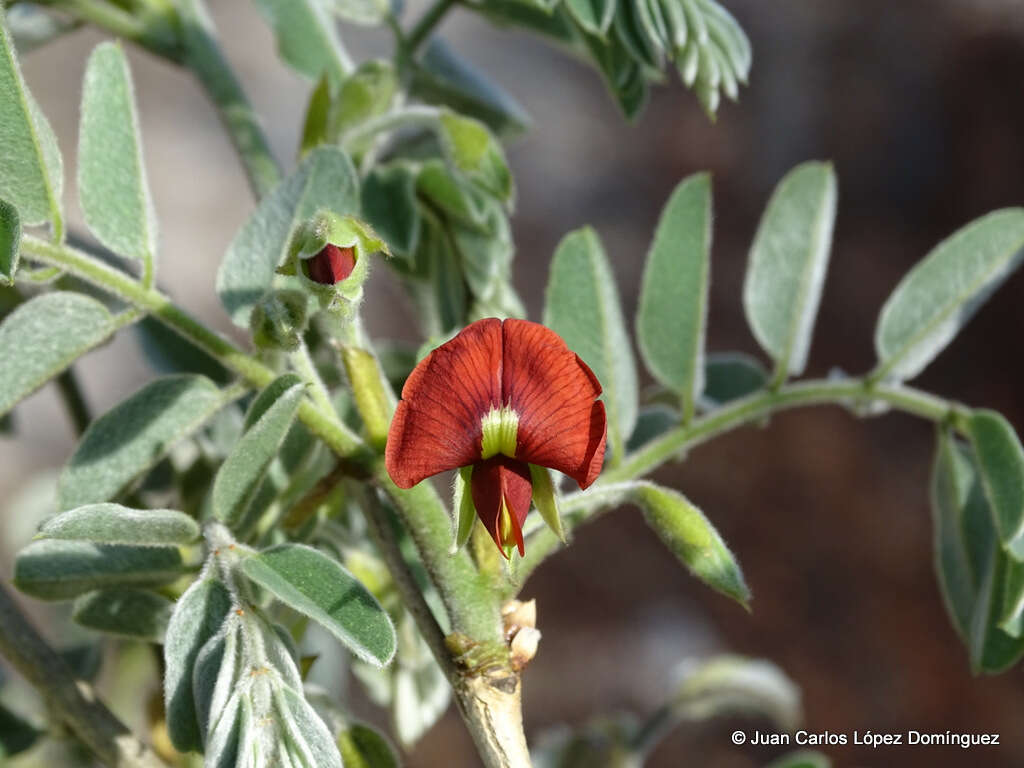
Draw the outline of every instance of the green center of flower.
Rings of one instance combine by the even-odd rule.
[[[517,437],[519,418],[517,413],[510,406],[505,406],[499,409],[492,407],[482,420],[482,435],[481,458],[488,459],[500,453],[514,459],[517,445]]]

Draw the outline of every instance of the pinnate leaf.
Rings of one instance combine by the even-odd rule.
[[[569,347],[593,370],[604,390],[603,397],[607,407],[609,439],[615,457],[622,457],[625,443],[636,422],[638,406],[638,391],[636,367],[620,305],[614,277],[598,237],[592,229],[585,228],[568,234],[559,244],[551,264],[545,302],[544,323],[561,336]]]
[[[0,415],[6,413],[17,403],[69,366],[74,360],[110,337],[120,325],[100,302],[82,294],[67,292],[53,292],[37,296],[14,310],[0,324]]]
[[[684,414],[691,415],[704,386],[704,349],[710,258],[712,207],[710,175],[703,173],[684,179],[674,190],[661,215],[644,271],[637,318],[638,346],[647,367],[659,382],[680,395]]]
[[[1024,208],[1012,208],[992,212],[968,224],[940,243],[904,277],[883,306],[875,333],[875,347],[879,362],[873,377],[903,380],[915,377],[948,345],[984,302],[1018,266],[1024,257]]]
[[[214,516],[230,527],[237,526],[241,521],[257,487],[288,433],[305,392],[305,385],[293,374],[285,374],[266,388],[253,404],[246,420],[246,430],[217,472],[212,489],[212,507]]]
[[[231,597],[226,587],[216,578],[204,578],[197,581],[178,599],[168,625],[164,642],[165,679],[164,684],[165,704],[169,734],[172,743],[180,752],[201,751],[202,743],[193,693],[193,670],[200,650],[221,628],[232,606]]]
[[[115,253],[126,258],[142,260],[151,266],[156,252],[156,221],[145,171],[132,81],[126,57],[119,44],[102,42],[91,54],[86,69],[82,94],[78,165],[78,187],[80,200],[87,225],[100,242]]]
[[[99,503],[79,507],[62,513],[44,522],[40,529],[40,535],[46,538],[91,541],[95,543],[151,546],[170,545],[186,545],[195,542],[199,536],[199,527],[192,518],[181,512],[163,509],[133,509],[111,503]]]
[[[14,583],[22,592],[44,600],[66,600],[90,591],[112,586],[151,586],[170,582],[181,576],[184,571],[179,549],[171,547],[143,547],[97,544],[91,542],[50,539],[34,541],[19,552],[15,562]]]
[[[94,421],[86,431],[58,480],[58,508],[64,510],[112,499],[134,479],[156,464],[175,443],[194,432],[228,401],[228,397],[203,376],[179,375],[156,379]]]
[[[799,375],[804,371],[827,268],[837,201],[836,178],[830,163],[807,162],[791,170],[777,185],[763,215],[750,251],[743,296],[744,307],[749,324],[760,344],[776,362],[775,382],[779,383],[789,375]]]
[[[391,620],[370,592],[340,564],[318,550],[299,544],[286,544],[266,550],[243,561],[241,567],[245,575],[286,605],[316,621],[337,637],[362,660],[381,666],[388,664],[395,652],[396,636]]]
[[[119,587],[88,593],[75,601],[72,616],[74,621],[84,627],[109,634],[157,643],[162,643],[174,604],[165,597],[146,590]]]
[[[33,226],[51,222],[57,232],[62,230],[61,198],[63,183],[62,159],[52,129],[28,90],[21,73],[13,43],[8,31],[5,11],[0,7],[0,104],[5,105],[0,111],[0,144],[5,148],[0,155],[0,197],[17,207],[23,225]]]

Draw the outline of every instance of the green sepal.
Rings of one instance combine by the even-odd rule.
[[[533,490],[533,502],[544,521],[561,542],[566,543],[567,539],[561,523],[556,494],[549,469],[531,464],[529,464]]]
[[[454,541],[449,553],[453,555],[464,546],[472,532],[474,522],[477,516],[475,506],[472,499],[471,486],[472,466],[467,466],[459,469],[453,484],[453,509],[457,510],[457,516]]]
[[[352,216],[341,216],[329,211],[322,210],[297,227],[288,246],[286,261],[277,269],[278,274],[298,276],[300,282],[314,299],[319,309],[341,319],[347,319],[363,297],[363,285],[369,273],[369,254],[378,253],[390,256],[387,245],[368,224]],[[329,244],[344,248],[350,247],[354,249],[355,266],[348,277],[332,285],[321,284],[309,278],[304,262],[314,257]]]

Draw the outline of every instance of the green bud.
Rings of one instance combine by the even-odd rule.
[[[369,255],[380,251],[389,256],[386,245],[367,224],[352,216],[341,216],[328,211],[321,211],[297,227],[289,244],[287,261],[277,270],[281,274],[297,276],[305,289],[316,298],[320,308],[336,318],[347,319],[363,297],[363,285],[369,273]]]
[[[254,307],[250,319],[250,325],[254,342],[260,349],[280,349],[291,351],[297,349],[306,326],[306,298],[300,291],[275,291],[268,294]]]

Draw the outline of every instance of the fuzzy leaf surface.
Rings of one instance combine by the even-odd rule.
[[[712,206],[710,175],[703,173],[685,179],[676,187],[662,211],[644,270],[637,317],[637,334],[640,353],[655,379],[681,397],[684,413],[691,414],[704,386],[704,352],[710,260]]]
[[[193,671],[199,651],[220,629],[232,606],[231,597],[226,587],[215,578],[205,578],[195,581],[176,603],[165,634],[164,645],[165,676],[164,685],[165,704],[170,739],[175,748],[182,752],[201,751],[202,743],[193,693]]]
[[[292,424],[305,392],[305,385],[292,374],[285,374],[269,385],[254,403],[247,418],[246,430],[218,470],[212,489],[212,509],[215,517],[230,527],[238,525],[242,519],[257,487],[280,448]]]
[[[5,10],[0,9],[0,104],[5,105],[0,111],[0,145],[5,149],[0,155],[0,197],[17,207],[23,225],[33,226],[51,222],[60,230],[62,218],[61,198],[63,185],[63,168],[61,156],[52,129],[28,90],[21,73],[13,41],[8,30]]]
[[[875,334],[875,347],[879,362],[874,375],[897,380],[907,380],[919,374],[952,340],[984,302],[1019,265],[1024,257],[1024,208],[1012,208],[992,212],[968,224],[940,243],[907,273],[887,300],[881,312]]]
[[[552,260],[545,300],[544,323],[561,336],[569,347],[593,370],[604,390],[603,396],[608,413],[609,439],[616,457],[622,457],[626,439],[632,434],[638,412],[638,389],[636,365],[622,313],[616,283],[605,253],[595,232],[588,227],[571,233],[561,241]]]
[[[333,634],[361,659],[380,666],[386,665],[394,654],[397,640],[391,619],[366,587],[342,566],[326,555],[310,547],[296,544],[284,544],[264,551],[243,561],[242,570],[248,578],[267,590],[284,604],[316,621]]]
[[[191,375],[179,375],[156,379],[94,421],[86,431],[58,480],[58,509],[65,510],[112,499],[133,480],[158,462],[175,443],[193,433],[226,403],[225,395],[207,378]]]
[[[95,48],[88,61],[84,79],[79,132],[78,185],[79,197],[87,225],[101,243],[119,256],[141,260],[151,265],[156,253],[156,219],[145,171],[133,84],[126,57],[119,44],[103,43]]]
[[[15,560],[14,583],[24,593],[43,600],[66,600],[97,589],[114,586],[154,586],[175,580],[183,574],[182,560],[178,549],[170,547],[138,547],[52,539],[33,541],[19,552]]]
[[[75,601],[72,617],[77,624],[107,634],[162,644],[174,604],[166,598],[154,592],[138,589],[119,587],[88,593]]]
[[[39,295],[18,307],[0,323],[0,415],[6,413],[18,402],[66,369],[75,359],[108,339],[120,326],[104,306],[94,299],[79,293],[57,291]]]
[[[151,546],[170,545],[187,545],[195,542],[199,536],[199,526],[192,518],[180,511],[161,509],[133,509],[112,503],[98,503],[75,508],[59,514],[44,522],[40,529],[40,535],[46,538],[91,541],[95,543]]]
[[[762,217],[751,248],[744,286],[743,301],[748,322],[759,343],[776,362],[775,381],[780,382],[790,375],[800,375],[805,368],[827,268],[837,201],[836,178],[830,163],[808,162],[798,166],[785,175],[776,187]]]

